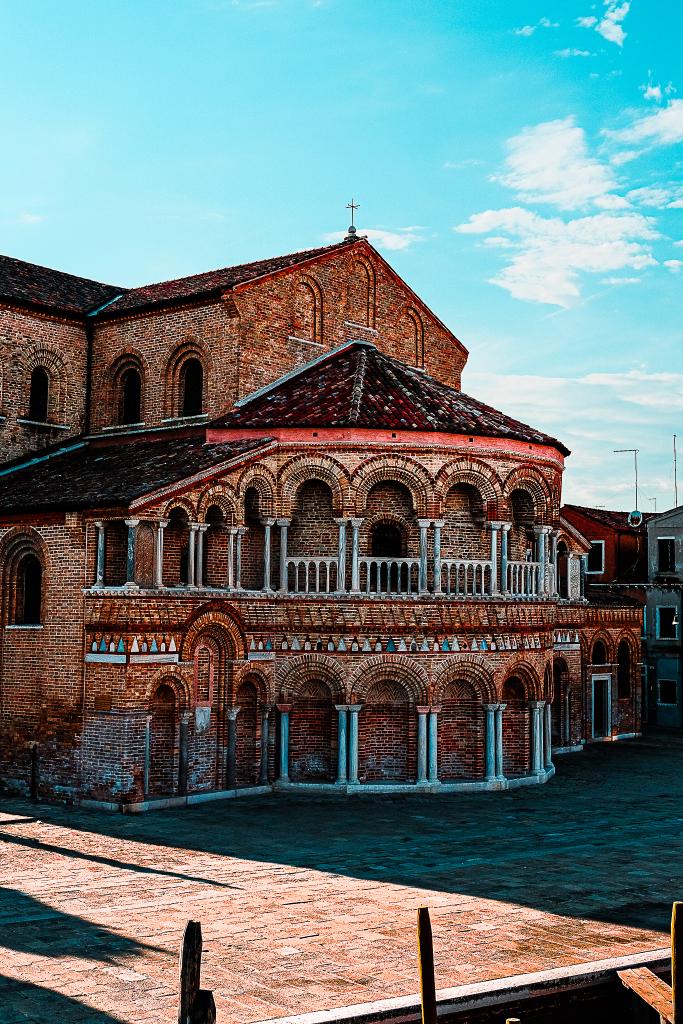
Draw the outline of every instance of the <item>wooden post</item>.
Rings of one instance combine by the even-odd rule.
[[[188,921],[184,933],[180,956],[179,981],[179,999],[178,1024],[215,1024],[216,1018],[215,1002],[211,991],[200,989],[200,981],[202,946],[201,926],[199,922]]]
[[[437,1020],[433,942],[429,911],[427,907],[419,907],[418,912],[417,931],[420,984],[422,1015],[422,1024],[436,1024]]]
[[[672,973],[671,994],[673,1014],[672,1024],[683,1024],[683,902],[677,901],[673,903],[671,923],[671,969]]]

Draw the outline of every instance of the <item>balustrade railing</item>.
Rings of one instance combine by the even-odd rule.
[[[492,583],[493,563],[489,560],[480,560],[442,559],[441,564],[441,590],[444,594],[459,596],[475,596],[488,595],[492,593]]]
[[[539,563],[527,561],[518,562],[513,561],[507,563],[507,593],[516,596],[536,596],[538,592],[538,581]]]
[[[419,559],[411,558],[376,558],[361,558],[359,562],[360,572],[360,591],[369,594],[406,594],[419,593]]]
[[[338,559],[333,557],[303,557],[291,557],[287,559],[287,588],[289,592],[298,593],[333,593],[337,588]]]

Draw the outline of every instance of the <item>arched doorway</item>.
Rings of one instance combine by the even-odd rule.
[[[505,775],[511,777],[529,774],[530,767],[530,717],[525,683],[519,676],[511,676],[506,681],[503,688],[502,701],[506,706],[503,715],[503,767]]]
[[[359,777],[361,782],[405,782],[416,777],[416,724],[409,697],[404,687],[397,681],[389,680],[376,683],[370,686],[359,716]]]
[[[334,781],[336,774],[336,716],[334,702],[328,685],[323,680],[311,680],[302,687],[294,700],[290,717],[289,751],[290,767],[290,778],[294,781]]]
[[[438,751],[439,777],[442,782],[484,778],[484,761],[485,719],[482,701],[477,688],[468,680],[457,680],[447,685],[441,703],[442,709],[439,715],[439,736]]]
[[[258,780],[258,776],[260,761],[258,746],[260,735],[258,716],[258,690],[254,682],[246,679],[237,690],[236,699],[236,705],[240,708],[236,722],[236,780],[238,786],[254,785]]]
[[[173,795],[177,788],[178,758],[177,744],[178,730],[178,718],[176,697],[172,688],[166,684],[161,684],[155,691],[150,704],[150,717],[149,772],[148,791],[150,796],[164,796]]]

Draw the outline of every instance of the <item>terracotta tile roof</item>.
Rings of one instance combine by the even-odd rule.
[[[46,455],[39,454],[0,471],[0,509],[6,513],[30,510],[61,511],[129,505],[135,499],[255,451],[269,443],[269,439],[255,438],[205,444],[203,434],[191,437],[145,437],[76,441]]]
[[[99,307],[121,293],[123,289],[0,255],[0,300],[25,306],[37,307],[56,312],[82,315]]]
[[[351,343],[320,358],[238,403],[234,410],[214,422],[213,427],[239,428],[302,427],[350,427],[447,432],[506,438],[555,447],[566,455],[569,450],[559,441],[488,406],[381,352],[369,342],[361,341]]]
[[[649,512],[643,513],[643,519],[641,525],[636,528],[629,526],[628,520],[629,512],[612,510],[569,504],[564,504],[561,510],[561,515],[566,515],[571,520],[572,511],[613,529],[627,530],[631,532],[646,532],[647,521],[655,514]]]
[[[348,246],[354,243],[344,241],[334,244],[203,273],[174,280],[144,286],[128,290],[119,300],[108,307],[103,316],[107,318],[140,309],[210,297],[214,295],[218,298],[223,292],[238,285],[284,269]]]

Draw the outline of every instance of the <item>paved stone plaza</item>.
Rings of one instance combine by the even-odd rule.
[[[439,988],[665,946],[671,900],[683,894],[681,741],[662,739],[599,746],[558,761],[558,775],[549,785],[499,794],[348,799],[252,798],[133,817],[0,800],[0,868],[1,1022],[172,1022],[176,1012],[177,951],[187,918],[202,921],[205,945],[203,984],[215,991],[219,1023],[250,1021],[416,992],[415,910],[425,902],[432,908]]]

